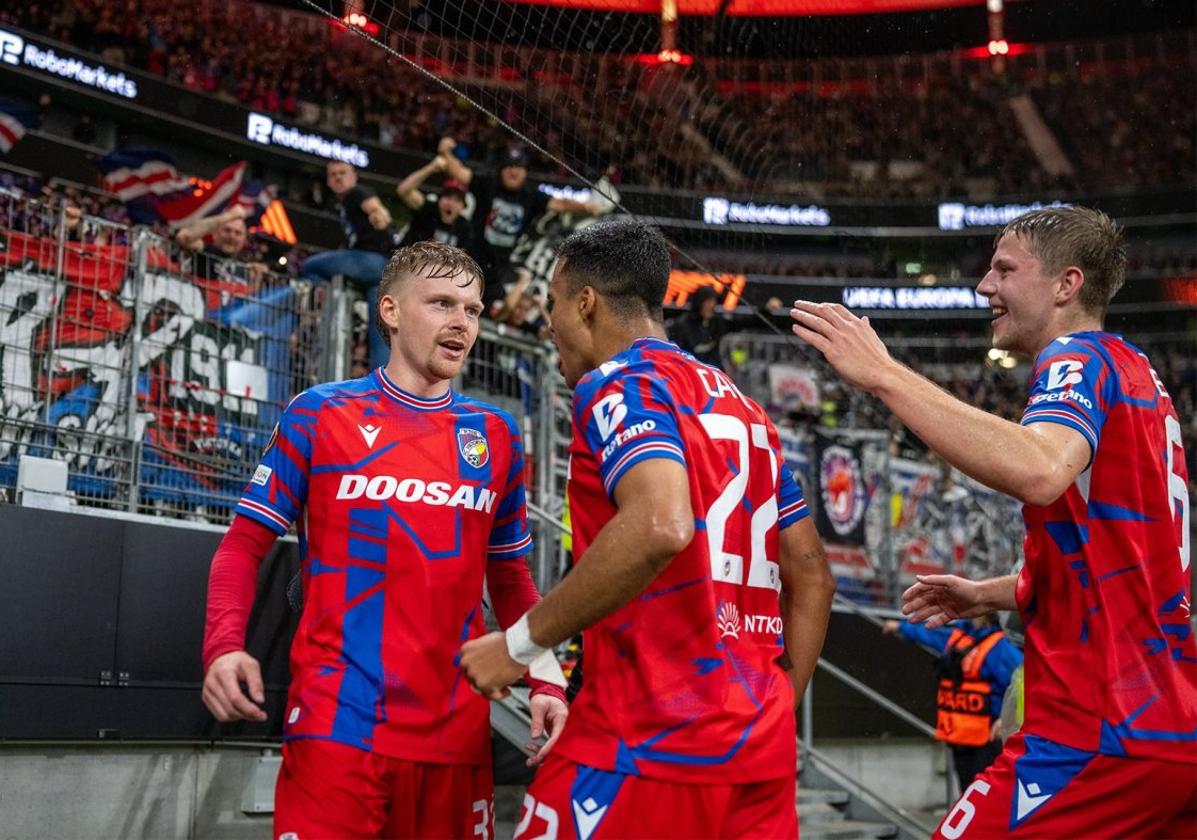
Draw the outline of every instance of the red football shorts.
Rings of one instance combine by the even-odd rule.
[[[1005,837],[1026,838],[1189,838],[1197,836],[1197,765],[1123,758],[1073,749],[1033,735],[1012,735],[994,764],[979,774],[942,821],[934,837],[949,840]]]
[[[415,762],[377,754],[338,743],[315,740],[298,740],[285,743],[275,794],[274,831],[275,840],[325,840],[347,838],[493,838],[493,775],[490,765],[449,765]]]
[[[551,754],[537,774],[525,797],[521,818],[514,835],[515,840],[522,838],[597,840],[608,838],[669,838],[718,837],[796,838],[799,830],[795,805],[796,781],[794,774],[772,780],[750,784],[694,785],[666,782],[591,768]]]

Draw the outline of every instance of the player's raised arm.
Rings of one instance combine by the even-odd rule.
[[[925,623],[930,630],[942,627],[952,621],[978,617],[996,611],[1017,609],[1016,595],[1017,575],[1010,575],[979,581],[970,581],[957,575],[919,575],[915,583],[904,592],[902,611],[912,623]]]
[[[839,304],[818,304],[798,300],[791,311],[794,333],[820,351],[842,379],[882,400],[907,427],[948,462],[976,480],[1029,504],[1046,505],[1058,498],[1089,463],[1093,444],[1077,429],[1052,423],[1022,425],[1008,421],[962,402],[937,385],[892,358],[867,319],[858,317]]]

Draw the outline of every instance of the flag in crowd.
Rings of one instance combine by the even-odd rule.
[[[237,200],[242,188],[247,162],[241,161],[222,170],[207,187],[196,188],[188,184],[187,190],[176,195],[162,197],[158,202],[157,208],[160,216],[174,228],[184,227],[205,217],[221,212]]]
[[[179,194],[183,191],[190,191],[191,187],[187,179],[178,173],[174,157],[168,153],[157,149],[140,147],[124,147],[115,150],[97,161],[97,166],[104,175],[105,186],[114,193],[125,203],[132,221],[139,224],[152,224],[162,218],[157,209],[159,197]]]
[[[149,196],[164,196],[191,189],[188,180],[177,172],[175,159],[168,153],[157,149],[137,147],[128,147],[117,149],[99,160],[96,164],[103,173],[106,187],[127,203]]]
[[[246,223],[251,226],[258,223],[262,214],[275,198],[275,189],[260,182],[246,179],[247,163],[242,160],[225,168],[209,183],[198,186],[189,178],[179,173],[175,159],[166,151],[142,147],[124,147],[116,150],[98,161],[107,187],[124,201],[134,222],[143,224],[162,221],[177,229],[238,204],[247,211]]]
[[[5,154],[23,137],[27,130],[37,124],[37,114],[32,108],[14,100],[0,99],[0,154]]]

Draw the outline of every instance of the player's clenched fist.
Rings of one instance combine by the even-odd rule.
[[[489,699],[501,699],[508,694],[508,686],[520,679],[528,667],[512,659],[509,654],[505,635],[500,632],[493,632],[465,643],[461,650],[461,665],[463,672],[475,690]]]
[[[266,712],[259,705],[265,702],[264,688],[258,661],[244,651],[234,651],[216,658],[209,667],[203,683],[202,698],[205,705],[219,722],[228,722],[240,720],[264,721],[267,717]],[[242,683],[246,687],[248,694],[242,688]]]

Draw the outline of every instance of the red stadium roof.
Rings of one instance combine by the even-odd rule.
[[[985,0],[728,0],[726,14],[734,16],[763,16],[846,15],[909,12],[954,7],[984,5]],[[661,14],[662,0],[506,0],[512,3],[553,6],[574,9],[646,14]],[[723,0],[676,0],[677,10],[680,15],[711,16],[719,11]]]

